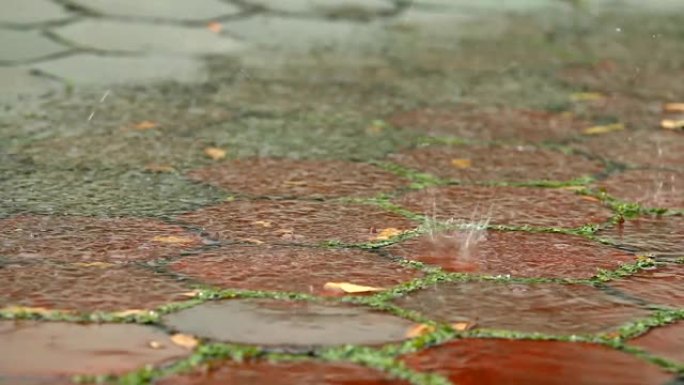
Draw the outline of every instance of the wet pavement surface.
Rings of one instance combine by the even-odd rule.
[[[596,1],[212,0],[7,0],[0,4],[0,385],[94,383],[136,385],[211,384],[636,384],[672,385],[684,382],[684,22],[684,5],[677,1]]]

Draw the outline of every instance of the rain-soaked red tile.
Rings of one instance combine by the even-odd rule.
[[[390,287],[421,275],[417,270],[405,267],[389,259],[375,253],[356,249],[328,249],[293,247],[229,245],[219,249],[183,258],[170,264],[168,268],[200,281],[227,288],[300,292],[323,294],[329,292],[322,287],[328,282],[347,282],[361,285],[379,287]]]
[[[191,179],[216,186],[232,192],[258,196],[321,197],[369,197],[408,185],[409,181],[369,164],[331,160],[299,160],[279,158],[252,158],[236,160],[229,163],[223,163],[192,171],[188,174]]]
[[[296,201],[247,201],[237,200],[206,208],[177,217],[181,221],[201,227],[213,237],[225,240],[242,241],[257,243],[289,243],[312,244],[333,240],[349,243],[361,243],[376,239],[382,229],[392,228],[405,231],[417,225],[405,218],[374,206],[368,205],[332,202]]]
[[[651,303],[676,307],[684,307],[684,264],[669,264],[655,269],[645,270],[622,280],[613,282],[609,285],[630,295],[644,300]]]
[[[29,264],[8,264],[0,268],[0,306],[17,306],[40,307],[57,310],[94,311],[99,310],[150,309],[171,301],[188,299],[181,294],[190,290],[171,279],[137,267],[110,265],[99,263],[77,265]]]
[[[661,104],[657,101],[646,101],[636,98],[620,94],[608,94],[596,100],[577,102],[573,107],[573,112],[587,120],[595,122],[592,126],[604,124],[601,122],[618,122],[624,124],[627,129],[655,129],[659,127],[662,111]]]
[[[255,384],[284,385],[333,385],[352,384],[375,385],[407,385],[408,382],[392,378],[388,375],[373,369],[346,363],[328,363],[312,361],[283,362],[249,361],[238,363],[229,361],[211,363],[207,369],[190,374],[173,376],[154,383],[157,385],[232,385]]]
[[[132,218],[106,218],[43,216],[20,216],[1,220],[0,225],[4,234],[0,240],[0,254],[10,257],[34,260],[54,260],[72,262],[91,262],[95,261],[120,262],[135,260],[147,260],[178,255],[180,251],[201,244],[201,239],[179,227],[152,220]]]
[[[395,300],[396,304],[405,308],[418,311],[433,319],[444,322],[475,321],[479,327],[527,332],[539,332],[560,335],[585,334],[610,331],[629,321],[647,316],[649,312],[617,298],[607,295],[595,288],[581,285],[545,284],[524,284],[481,282],[461,282],[443,284],[413,293],[406,297]]]
[[[604,190],[609,194],[623,201],[635,202],[647,207],[652,207],[674,209],[684,209],[684,173],[671,171],[647,170],[631,170],[621,173],[612,175],[607,179],[596,184],[596,187]]]
[[[542,111],[524,110],[490,107],[473,107],[469,106],[439,109],[428,108],[399,113],[388,118],[388,122],[394,126],[419,130],[435,135],[448,135],[477,140],[494,140],[539,142],[560,139],[577,134],[587,124],[568,115]]]
[[[589,138],[575,146],[581,150],[610,161],[636,166],[643,166],[673,168],[681,169],[684,164],[684,133],[666,131],[653,129],[655,130],[625,131],[604,134]]]
[[[390,160],[403,166],[429,173],[445,179],[473,182],[491,181],[510,182],[518,182],[544,180],[570,180],[581,177],[594,175],[603,169],[600,162],[592,161],[576,155],[566,155],[560,152],[524,146],[514,147],[496,147],[434,146],[410,150],[390,156]]]
[[[637,346],[644,349],[653,354],[680,363],[684,363],[684,320],[679,322],[654,329],[630,341],[629,344]]]
[[[181,332],[220,341],[271,346],[328,346],[348,344],[362,344],[373,345],[403,340],[408,330],[416,325],[407,320],[363,307],[331,303],[320,303],[267,300],[228,300],[216,302],[209,302],[162,317],[164,324]]]
[[[448,187],[434,188],[409,193],[395,200],[396,203],[414,212],[423,214],[439,220],[451,220],[467,223],[543,226],[553,226],[570,228],[595,223],[603,223],[611,217],[612,213],[593,198],[578,195],[570,190],[512,187],[466,186],[452,186]]]
[[[633,262],[635,257],[625,252],[591,241],[579,236],[550,233],[508,232],[473,230],[422,236],[393,245],[385,249],[392,255],[439,266],[449,271],[463,272],[467,271],[493,275],[508,274],[515,277],[551,277],[588,278],[596,274],[599,269],[614,269],[623,263]]]
[[[603,346],[585,343],[548,341],[490,339],[465,339],[451,342],[406,356],[404,360],[409,367],[415,370],[440,374],[449,378],[452,383],[462,385],[564,385],[571,384],[594,385],[662,385],[675,377],[657,366],[635,356]]]
[[[643,217],[626,220],[607,229],[598,231],[597,235],[606,240],[619,245],[623,248],[641,252],[652,253],[663,253],[680,254],[684,255],[684,216],[654,216],[652,217]]]
[[[56,382],[65,377],[81,374],[93,375],[104,374],[119,374],[141,368],[147,365],[158,365],[186,356],[189,351],[173,343],[168,335],[156,328],[146,326],[126,324],[99,324],[85,325],[72,323],[21,321],[0,321],[0,333],[2,337],[0,368],[0,380],[7,380],[6,384],[38,383],[47,379]]]

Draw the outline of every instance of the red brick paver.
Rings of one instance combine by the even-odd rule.
[[[655,355],[680,363],[684,363],[684,322],[680,321],[679,322],[656,329],[650,331],[645,334],[630,341],[630,344],[642,348]]]
[[[626,220],[607,229],[597,232],[598,236],[621,246],[642,252],[684,254],[684,217],[680,216],[661,216],[645,217]]]
[[[635,202],[647,207],[665,208],[672,209],[684,209],[684,172],[665,171],[653,170],[632,170],[613,175],[606,180],[596,184],[596,186],[606,191],[607,193],[624,201]]]
[[[678,265],[672,264],[654,269],[642,271],[623,280],[613,282],[610,285],[628,294],[655,304],[677,307],[684,307],[684,265]]]

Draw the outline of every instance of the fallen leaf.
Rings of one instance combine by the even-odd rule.
[[[264,242],[260,240],[253,238],[243,238],[239,240],[241,240],[250,243],[260,245],[260,244],[264,244]]]
[[[144,167],[146,171],[158,173],[171,173],[176,171],[175,168],[169,165],[157,164],[149,164]]]
[[[128,309],[130,310],[125,310],[117,312],[114,313],[115,316],[120,317],[124,317],[140,315],[144,315],[148,313],[148,311],[147,310],[137,309]]]
[[[150,348],[155,349],[161,349],[166,347],[161,343],[153,340],[154,341],[150,341],[148,345],[149,345]]]
[[[382,288],[358,285],[350,283],[340,282],[329,282],[324,285],[324,289],[332,291],[341,292],[350,294],[363,293],[373,292],[377,292],[386,290]]]
[[[75,266],[84,267],[93,267],[106,268],[111,267],[116,265],[112,263],[100,262],[77,262],[72,264]]]
[[[391,238],[399,235],[403,233],[403,231],[395,228],[385,228],[380,231],[377,236],[372,239],[377,240],[387,240]]]
[[[600,199],[592,196],[582,196],[581,199],[587,201],[596,202],[600,202]]]
[[[52,310],[42,307],[34,307],[14,306],[7,306],[9,307],[0,308],[0,311],[4,312],[17,313],[31,313],[44,315],[51,314]]]
[[[216,33],[220,33],[222,31],[222,27],[223,28],[221,23],[214,21],[207,23],[207,28],[212,32]]]
[[[200,290],[191,290],[193,291],[186,292],[179,294],[182,296],[189,297],[193,298],[198,296],[201,292]]]
[[[430,325],[424,324],[419,324],[410,328],[405,334],[406,338],[413,338],[421,336],[435,331],[435,327]],[[469,322],[458,322],[448,325],[456,331],[466,331],[472,329],[475,325],[475,323]]]
[[[684,112],[684,103],[665,103],[663,107],[663,111],[668,112]]]
[[[226,151],[220,148],[214,147],[208,147],[204,149],[204,153],[210,158],[214,160],[220,160],[225,158],[227,153]]]
[[[665,119],[660,121],[662,122],[660,123],[661,127],[665,129],[672,130],[684,129],[684,119],[681,120]]]
[[[272,222],[270,221],[264,221],[261,220],[252,222],[254,224],[259,225],[263,227],[270,228],[272,224]]]
[[[449,325],[456,331],[466,331],[472,329],[475,325],[475,323],[471,322],[456,322]]]
[[[570,95],[570,99],[577,102],[582,101],[595,101],[605,99],[605,95],[602,94],[597,92],[577,92],[579,93],[574,93]]]
[[[153,121],[147,120],[145,120],[135,124],[132,126],[134,129],[141,130],[146,130],[153,129],[158,127],[158,123]]]
[[[188,349],[192,349],[198,345],[198,340],[193,336],[180,333],[173,335],[170,337],[173,343],[177,345]]]
[[[176,236],[156,236],[151,240],[154,242],[164,243],[169,244],[181,244],[181,245],[194,243],[195,241],[194,239],[190,237]]]
[[[470,168],[472,163],[470,159],[452,159],[451,162],[452,166],[459,169],[465,169]]]
[[[584,135],[595,135],[607,133],[624,130],[625,128],[624,124],[620,123],[614,123],[614,124],[595,126],[587,128],[582,131]]]

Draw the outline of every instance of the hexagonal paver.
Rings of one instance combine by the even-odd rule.
[[[597,234],[599,237],[616,244],[623,248],[641,252],[658,254],[663,253],[679,254],[684,256],[684,217],[680,216],[657,216],[653,217],[642,217],[628,220],[604,230],[600,230]]]
[[[389,156],[389,160],[403,166],[430,173],[441,178],[466,182],[498,181],[503,182],[518,182],[544,180],[569,180],[581,177],[591,176],[602,171],[603,167],[599,162],[591,161],[579,156],[566,155],[558,152],[530,147],[498,147],[434,146],[411,150]]]
[[[682,172],[651,170],[630,170],[610,176],[608,179],[596,184],[596,186],[604,190],[609,194],[623,201],[635,202],[647,207],[652,207],[674,209],[684,209],[684,173]]]
[[[391,1],[381,0],[284,0],[275,2],[264,0],[248,0],[247,3],[263,7],[277,11],[297,13],[310,13],[328,15],[334,16],[340,14],[344,15],[353,12],[366,13],[390,12],[395,8]]]
[[[52,60],[32,65],[36,70],[68,81],[75,84],[84,85],[105,85],[135,83],[150,83],[172,80],[176,82],[185,83],[204,82],[207,78],[207,73],[203,62],[197,59],[182,57],[168,57],[154,56],[132,57],[99,56],[88,54],[80,54]]]
[[[3,30],[0,33],[0,50],[3,54],[0,58],[0,62],[22,62],[47,57],[62,52],[66,52],[68,48],[48,39],[39,32],[35,31],[25,31]]]
[[[243,49],[243,44],[236,40],[226,36],[219,35],[206,28],[195,28],[178,26],[134,23],[118,21],[96,20],[85,20],[54,29],[54,33],[63,39],[71,42],[80,47],[85,47],[99,50],[123,52],[139,52],[147,54],[152,52],[194,54],[200,55],[233,53]]]
[[[408,382],[391,378],[391,376],[373,369],[346,363],[340,363],[308,361],[284,362],[250,361],[239,363],[228,361],[226,362],[215,362],[205,371],[198,371],[190,374],[174,376],[154,383],[158,385],[214,385],[237,384],[261,384],[284,385],[296,384],[303,385],[337,385],[345,383],[352,383],[368,385],[408,385]]]
[[[443,234],[427,235],[401,242],[385,249],[390,255],[437,265],[449,271],[475,271],[479,273],[492,275],[509,274],[515,277],[551,277],[588,278],[596,274],[599,269],[614,269],[623,263],[633,262],[635,257],[624,252],[588,240],[582,237],[562,234],[488,231],[461,231]]]
[[[347,344],[364,344],[369,345],[400,341],[414,324],[406,320],[363,308],[336,304],[322,304],[302,302],[289,302],[269,300],[230,300],[219,302],[210,302],[163,317],[163,323],[182,332],[221,341],[272,346],[327,346]]]
[[[681,168],[684,163],[684,134],[680,133],[661,130],[625,131],[605,134],[590,138],[577,145],[578,149],[591,153],[596,156],[612,161],[635,166],[640,166]]]
[[[179,216],[178,220],[196,226],[200,226],[213,237],[223,240],[241,241],[255,243],[288,243],[315,244],[333,240],[349,243],[362,243],[377,239],[381,230],[391,228],[401,230],[408,230],[417,226],[411,221],[398,215],[387,212],[377,207],[366,205],[335,202],[286,201],[247,201],[238,200],[204,208]]]
[[[684,307],[684,265],[678,264],[661,266],[656,269],[641,271],[636,274],[622,280],[611,282],[610,286],[633,296],[651,303],[675,307]]]
[[[202,244],[201,238],[179,227],[152,220],[104,218],[46,216],[17,216],[17,217],[0,220],[0,225],[5,232],[0,243],[0,254],[11,257],[32,260],[53,260],[73,262],[91,262],[95,261],[122,262],[137,260],[148,260],[176,256],[182,251]]]
[[[673,324],[657,328],[646,333],[630,341],[629,344],[642,348],[655,355],[680,363],[684,363],[684,322],[680,321]]]
[[[635,356],[600,345],[554,341],[511,340],[499,339],[466,339],[451,342],[406,356],[404,360],[409,367],[419,371],[441,374],[449,378],[454,384],[469,385],[493,385],[506,384],[551,385],[579,384],[588,385],[620,384],[629,385],[663,385],[674,376],[655,365]]]
[[[131,309],[153,309],[166,303],[188,299],[184,294],[191,290],[171,278],[136,267],[115,267],[102,262],[88,263],[79,263],[68,265],[44,264],[33,264],[25,265],[8,262],[0,271],[0,306],[23,306],[45,308],[55,310],[68,310],[85,312],[100,311],[115,311]]]
[[[118,324],[96,325],[86,325],[54,322],[42,323],[31,321],[0,321],[0,329],[3,341],[1,349],[4,358],[0,362],[0,371],[3,379],[13,384],[20,383],[33,384],[46,379],[59,381],[59,377],[65,377],[81,374],[95,375],[106,374],[119,374],[141,368],[147,365],[159,365],[187,355],[190,351],[174,344],[166,334],[158,329],[147,326]]]
[[[443,284],[411,294],[406,297],[395,300],[395,304],[408,309],[418,311],[433,319],[445,322],[474,321],[482,328],[502,329],[525,332],[538,332],[559,335],[587,334],[615,330],[623,323],[647,316],[649,312],[617,298],[609,296],[592,287],[581,285],[543,284],[516,284],[485,282],[460,282]]]
[[[212,166],[192,171],[188,175],[190,179],[203,182],[234,192],[258,196],[321,197],[371,197],[378,194],[389,192],[409,184],[408,180],[394,175],[370,164],[328,160],[296,160],[280,158],[250,158]]]
[[[0,23],[19,24],[29,24],[46,22],[69,18],[70,14],[65,9],[53,1],[47,0],[3,0],[3,10],[0,14]]]
[[[229,288],[299,292],[318,294],[325,294],[324,285],[329,282],[347,282],[369,286],[390,287],[421,275],[417,270],[404,267],[377,254],[360,250],[342,249],[337,250],[294,247],[234,246],[226,246],[217,250],[186,257],[171,263],[168,268],[203,282]]]
[[[240,8],[232,4],[216,0],[205,0],[195,1],[191,3],[183,0],[148,0],[144,1],[128,0],[119,0],[115,3],[105,0],[74,0],[74,3],[82,7],[98,13],[109,16],[118,16],[132,18],[142,18],[171,20],[182,21],[199,21],[208,20],[238,13]]]
[[[593,198],[580,196],[571,191],[560,189],[525,188],[513,187],[457,186],[434,188],[409,193],[402,197],[395,199],[396,203],[414,212],[424,214],[435,219],[444,220],[452,220],[466,224],[494,224],[542,226],[577,227],[587,224],[606,222],[613,214]]]
[[[387,118],[390,123],[398,127],[406,127],[427,132],[432,135],[448,135],[477,140],[502,140],[520,142],[522,137],[525,141],[536,142],[560,139],[578,134],[582,128],[587,127],[587,123],[565,115],[539,111],[466,107],[455,107],[451,109],[423,109],[399,113]]]
[[[24,97],[33,96],[38,96],[53,92],[59,89],[59,83],[51,80],[33,75],[27,68],[19,67],[0,67],[0,103],[14,103]]]

